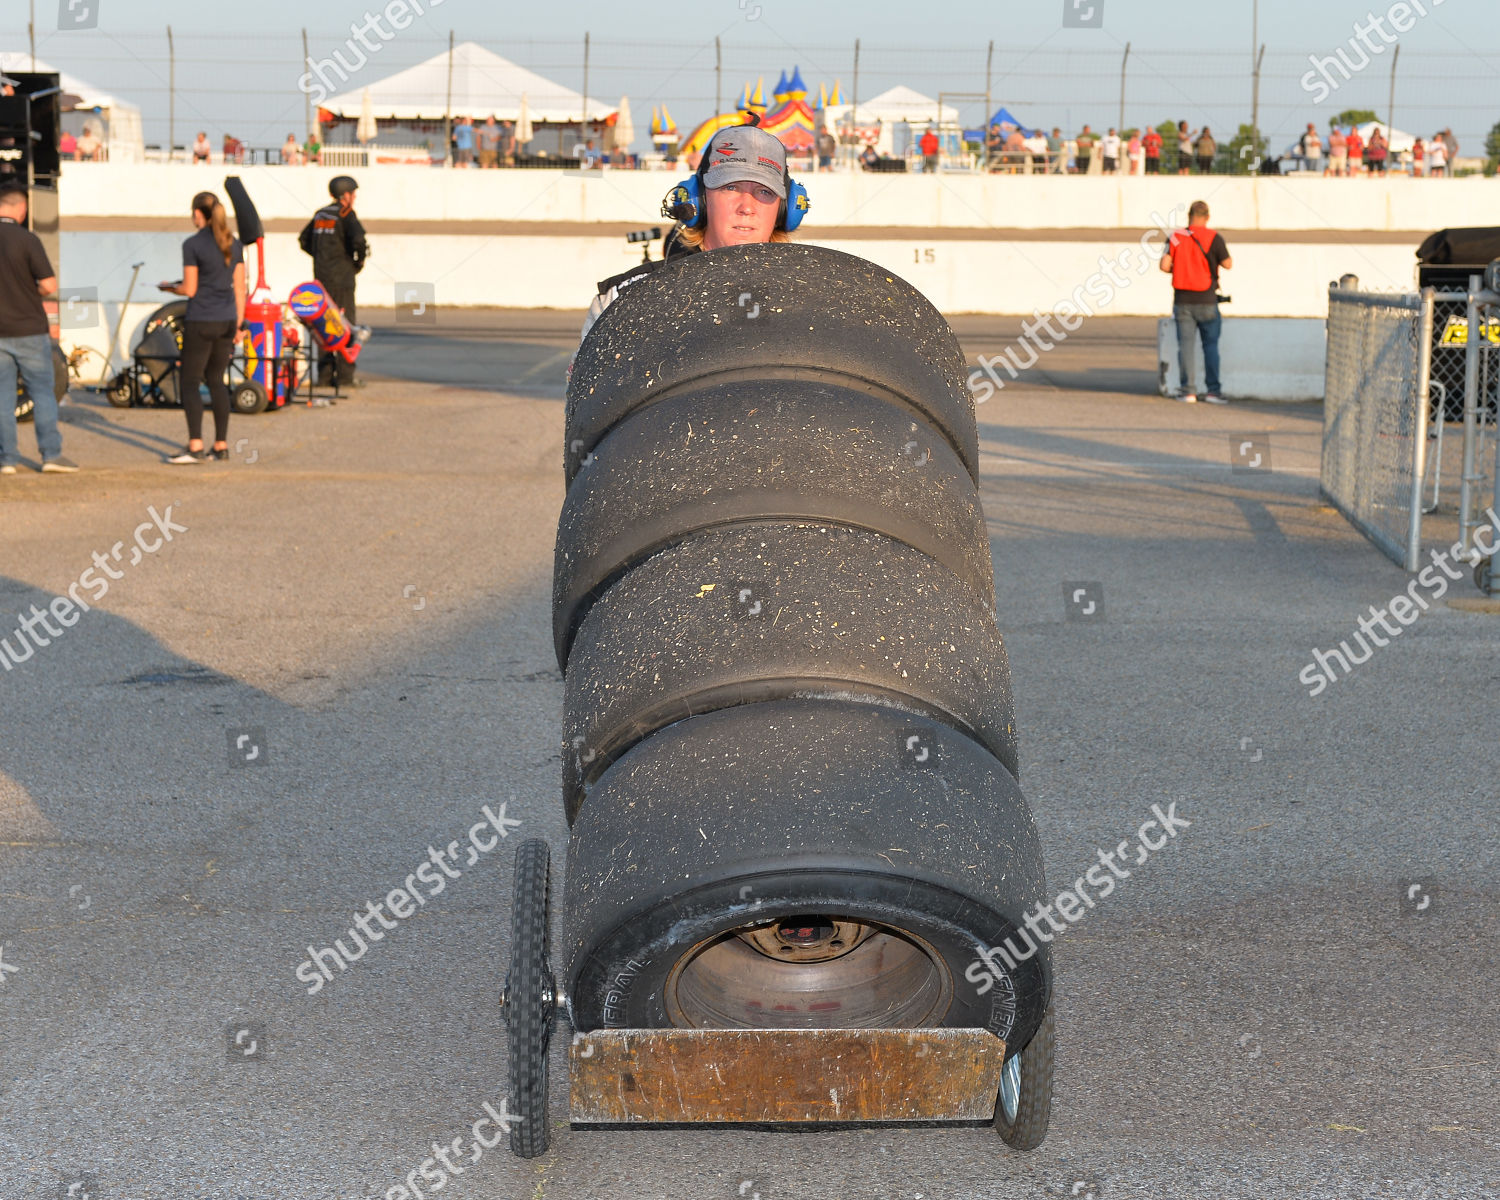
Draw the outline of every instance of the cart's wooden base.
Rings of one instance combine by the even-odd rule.
[[[984,1029],[942,1028],[938,1029],[866,1029],[604,1030],[575,1035],[570,1046],[571,1120],[576,1123],[831,1122],[989,1120],[993,1117],[1006,1046],[1003,1040]]]

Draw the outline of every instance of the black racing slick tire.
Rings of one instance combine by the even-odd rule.
[[[563,765],[565,808],[574,821],[586,792],[613,762],[643,738],[687,716],[765,700],[815,696],[852,698],[930,717],[983,743],[1012,775],[1017,774],[1016,739],[1007,658],[992,613],[955,574],[917,550],[875,534],[823,525],[767,524],[732,527],[699,534],[647,560],[620,579],[590,610],[573,648],[565,678]]]
[[[506,979],[504,1012],[508,1031],[510,1100],[517,1118],[509,1130],[510,1149],[521,1158],[533,1158],[547,1151],[550,1138],[548,1119],[549,1083],[548,1056],[555,1004],[555,985],[549,961],[549,846],[541,839],[527,839],[517,848],[514,877],[511,961]]]
[[[994,1127],[1003,1140],[1014,1149],[1024,1151],[1037,1149],[1044,1141],[1050,1121],[1055,1055],[1055,1008],[1050,1004],[1040,1027],[1023,1049],[1008,1056],[996,1105]]]
[[[793,700],[744,706],[685,720],[649,738],[612,765],[583,809],[570,840],[565,911],[570,1011],[579,1033],[602,1028],[982,1027],[1023,1045],[1040,1025],[1052,988],[1048,948],[1018,934],[1026,912],[1045,892],[1041,850],[1034,822],[1014,778],[986,750],[944,726],[909,714],[850,702]],[[1009,936],[1020,956],[1008,962],[991,950]]]
[[[657,550],[707,529],[746,522],[804,519],[877,532],[919,549],[954,572],[982,604],[993,606],[993,570],[984,518],[976,487],[949,444],[911,414],[840,386],[777,381],[719,385],[660,401],[615,428],[598,446],[569,489],[559,521],[554,570],[554,634],[559,663],[565,666],[571,638],[588,606],[619,574]]]
[[[621,292],[590,330],[574,361],[566,407],[565,472],[569,481],[600,440],[629,414],[679,391],[715,383],[780,380],[831,383],[860,390],[911,412],[947,439],[975,481],[979,477],[977,432],[963,354],[947,321],[915,287],[872,262],[830,249],[803,244],[775,243],[729,247],[675,258]]]

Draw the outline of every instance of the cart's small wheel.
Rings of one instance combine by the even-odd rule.
[[[15,406],[15,417],[18,422],[34,419],[34,402],[29,394],[18,390],[18,395]]]
[[[253,415],[264,411],[268,405],[268,398],[266,390],[257,380],[245,379],[234,385],[231,394],[232,408],[234,412],[246,415]]]
[[[996,1130],[1005,1142],[1017,1150],[1030,1151],[1041,1145],[1049,1127],[1055,1048],[1055,1015],[1053,1006],[1049,1005],[1040,1027],[1024,1049],[1008,1058],[1004,1067],[994,1120]]]
[[[113,377],[106,386],[105,397],[112,406],[126,408],[131,406],[132,391],[130,378],[127,373],[121,372]]]
[[[548,960],[549,944],[549,846],[542,839],[529,839],[518,846],[515,862],[511,961],[502,1002],[509,1035],[509,1074],[511,1107],[517,1118],[509,1133],[512,1152],[523,1159],[537,1157],[548,1149],[548,1050],[555,1006],[555,984]]]
[[[1473,576],[1476,585],[1480,591],[1486,595],[1491,595],[1495,578],[1493,577],[1494,567],[1492,557],[1486,557],[1481,559],[1475,564]]]

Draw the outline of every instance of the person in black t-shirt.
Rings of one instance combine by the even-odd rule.
[[[226,211],[213,192],[199,192],[192,201],[192,219],[197,232],[183,242],[183,280],[177,283],[161,283],[161,289],[189,297],[184,326],[182,361],[182,398],[188,424],[188,441],[184,450],[166,460],[173,465],[201,464],[206,458],[202,436],[203,406],[199,388],[200,380],[207,385],[213,406],[215,430],[212,457],[218,461],[228,459],[227,435],[231,401],[225,375],[237,340],[243,327],[246,298],[246,273],[242,244],[230,233]]]
[[[0,186],[0,475],[15,475],[20,454],[16,414],[17,380],[23,381],[34,406],[35,430],[44,473],[73,472],[78,468],[63,456],[54,386],[52,344],[43,297],[55,294],[58,282],[39,238],[26,227],[27,193],[17,186]]]
[[[1210,208],[1200,199],[1189,207],[1189,229],[1174,232],[1160,262],[1160,270],[1173,276],[1174,294],[1173,312],[1178,334],[1181,390],[1176,399],[1192,404],[1199,399],[1192,380],[1193,350],[1195,335],[1202,341],[1206,389],[1202,399],[1211,404],[1226,404],[1221,394],[1219,340],[1222,326],[1218,292],[1219,270],[1234,267],[1223,237],[1208,226]]]

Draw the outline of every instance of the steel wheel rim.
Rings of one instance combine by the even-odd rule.
[[[668,1022],[681,1028],[916,1028],[937,1025],[951,1006],[953,979],[941,955],[917,935],[890,926],[876,925],[850,949],[832,958],[804,962],[774,961],[743,936],[767,924],[760,921],[704,940],[685,950],[674,964],[662,992]],[[848,919],[829,915],[830,923]]]
[[[1002,1070],[1000,1094],[1002,1110],[1005,1116],[1007,1124],[1013,1124],[1017,1116],[1019,1105],[1019,1095],[1021,1083],[1021,1055],[1017,1052],[1006,1061]]]

